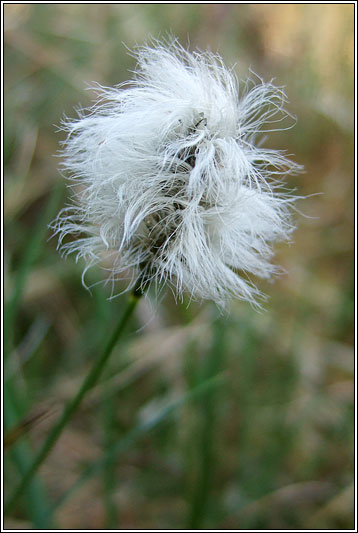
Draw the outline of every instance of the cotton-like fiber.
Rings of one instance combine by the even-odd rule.
[[[72,183],[73,205],[62,210],[54,224],[62,252],[74,252],[85,261],[86,268],[102,261],[104,254],[111,258],[113,280],[129,275],[129,288],[139,281],[143,287],[153,280],[159,286],[168,282],[178,296],[187,290],[194,300],[211,299],[223,307],[230,296],[258,303],[260,294],[250,275],[268,279],[278,269],[271,263],[273,242],[288,239],[293,229],[290,218],[293,197],[282,189],[283,177],[300,170],[299,165],[289,160],[283,152],[265,148],[259,143],[263,133],[279,129],[287,115],[284,109],[286,98],[282,89],[258,79],[256,83],[250,80],[241,87],[232,71],[225,67],[220,57],[208,52],[189,53],[175,41],[166,45],[158,43],[143,47],[136,52],[138,63],[133,81],[114,88],[98,87],[98,100],[92,108],[80,114],[78,119],[65,121],[64,127],[68,133],[63,150],[63,170]],[[78,235],[78,239],[65,243],[67,234]]]

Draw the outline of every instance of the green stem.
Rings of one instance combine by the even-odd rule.
[[[178,410],[182,405],[191,400],[200,398],[201,395],[206,394],[208,390],[215,389],[224,385],[227,379],[222,373],[194,388],[188,393],[174,401],[162,409],[153,417],[141,423],[130,430],[125,434],[106,451],[106,455],[86,468],[80,476],[66,492],[57,500],[52,509],[51,515],[60,507],[86,482],[105,468],[108,460],[115,462],[119,455],[133,448],[135,442],[166,420]]]
[[[85,379],[77,394],[68,404],[65,408],[62,415],[57,423],[53,427],[42,448],[29,469],[24,476],[20,484],[4,506],[4,513],[8,512],[27,487],[34,475],[49,453],[72,416],[79,406],[87,392],[93,387],[99,378],[108,359],[118,339],[122,333],[134,310],[140,298],[141,294],[138,290],[132,293],[130,297],[126,308],[117,327],[101,355],[95,362]]]
[[[103,472],[103,493],[104,505],[106,512],[106,529],[116,529],[118,522],[118,507],[114,497],[116,474],[115,462],[112,457],[108,455]],[[104,435],[104,454],[115,443],[118,437],[118,432],[116,431],[115,400],[114,391],[112,390],[112,394],[110,398],[105,393],[106,387],[105,387],[102,395]],[[118,389],[112,385],[109,389]],[[107,376],[108,378],[108,372],[106,372]]]
[[[215,442],[215,436],[217,432],[216,421],[216,406],[219,402],[217,396],[220,392],[220,390],[209,389],[200,399],[200,413],[199,440],[198,444],[199,451],[198,470],[193,493],[189,518],[189,530],[202,529],[202,525],[210,511],[209,505],[213,490],[216,461]],[[222,320],[218,319],[213,323],[213,332],[214,336],[211,351],[206,361],[203,378],[204,382],[211,379],[220,372],[225,351],[225,327]]]

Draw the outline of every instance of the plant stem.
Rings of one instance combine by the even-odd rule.
[[[72,416],[79,406],[87,392],[93,387],[99,378],[108,359],[113,349],[131,316],[140,298],[141,294],[138,290],[134,290],[130,297],[126,308],[118,324],[105,349],[94,363],[83,382],[77,394],[66,406],[61,417],[51,430],[42,448],[29,469],[24,476],[20,484],[8,501],[4,507],[4,511],[8,512],[26,488],[36,472],[48,455]]]
[[[109,529],[116,529],[118,524],[118,514],[117,503],[114,498],[115,483],[116,477],[116,465],[113,457],[109,454],[107,459],[105,461],[105,465],[103,469],[103,477],[104,505],[106,512],[106,527]],[[114,397],[110,397],[109,401],[103,401],[104,413],[104,436],[105,454],[116,441],[117,436],[115,425]]]
[[[73,484],[55,503],[52,509],[52,514],[68,500],[84,483],[106,467],[108,459],[113,462],[117,459],[119,455],[124,453],[133,447],[137,440],[144,436],[172,415],[183,405],[191,400],[195,400],[206,394],[209,390],[221,387],[226,383],[226,375],[220,374],[207,381],[200,384],[184,395],[173,401],[166,406],[150,419],[138,424],[125,434],[121,436],[117,442],[113,443],[107,451],[105,456],[93,463],[83,471],[79,477]]]
[[[198,430],[198,449],[199,453],[198,462],[198,469],[196,479],[194,483],[188,526],[189,529],[201,529],[209,512],[210,499],[212,496],[216,463],[215,436],[217,432],[216,405],[220,403],[218,397],[220,390],[209,389],[200,399],[199,408],[200,423],[199,428],[195,428],[195,434]],[[225,354],[225,326],[223,320],[217,319],[213,324],[213,341],[211,349],[206,360],[202,378],[203,382],[213,379],[220,371],[222,367],[223,358]]]

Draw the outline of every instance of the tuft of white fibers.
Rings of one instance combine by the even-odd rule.
[[[211,299],[223,307],[231,296],[257,304],[261,293],[250,279],[251,274],[267,279],[278,270],[271,262],[273,242],[288,239],[293,229],[289,215],[295,198],[281,187],[284,175],[300,172],[301,167],[287,158],[284,152],[263,147],[256,141],[261,133],[280,130],[280,122],[289,115],[284,109],[286,98],[283,89],[261,80],[248,80],[241,91],[234,73],[225,67],[220,57],[209,52],[189,52],[174,41],[167,44],[158,43],[138,49],[135,53],[138,62],[133,81],[111,88],[97,86],[98,100],[90,110],[80,112],[77,120],[64,120],[63,127],[68,133],[63,149],[63,169],[70,180],[73,193],[73,205],[62,210],[53,224],[59,238],[59,246],[65,254],[74,252],[86,261],[86,269],[110,254],[112,279],[119,279],[131,272],[128,289],[140,285],[143,290],[152,280],[159,287],[168,282],[178,296],[187,290],[194,300]],[[69,234],[77,234],[78,239],[64,244],[63,239]]]

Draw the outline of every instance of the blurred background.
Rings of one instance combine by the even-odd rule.
[[[245,303],[234,300],[224,316],[211,304],[176,304],[169,291],[158,303],[152,295],[143,300],[123,339],[115,349],[103,377],[76,414],[24,496],[6,518],[6,528],[131,529],[345,529],[354,528],[353,497],[353,332],[354,269],[353,260],[353,129],[354,5],[344,4],[250,4],[103,5],[85,4],[6,4],[5,9],[5,306],[5,417],[6,425],[5,484],[7,495],[15,488],[66,401],[75,394],[95,355],[116,324],[126,302],[126,295],[108,302],[110,288],[97,284],[89,294],[80,283],[83,265],[61,258],[46,226],[66,202],[67,194],[55,154],[64,135],[56,131],[64,114],[74,117],[76,105],[88,106],[94,95],[85,88],[93,81],[109,86],[129,79],[135,62],[126,50],[152,36],[176,35],[185,47],[217,50],[229,66],[235,63],[238,78],[245,80],[250,68],[266,80],[286,87],[290,112],[299,117],[295,128],[269,137],[270,146],[286,150],[307,169],[304,175],[289,180],[289,186],[310,197],[299,203],[293,244],[278,246],[275,261],[288,272],[272,283],[257,282],[269,298],[260,314]],[[95,267],[88,275],[91,283],[104,279],[104,272]]]

